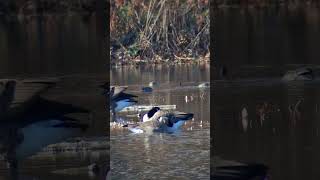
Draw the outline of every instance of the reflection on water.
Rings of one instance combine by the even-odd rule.
[[[194,113],[194,120],[187,121],[180,132],[171,134],[163,133],[153,133],[152,135],[140,134],[134,134],[125,129],[111,129],[111,173],[112,179],[209,179],[210,175],[209,165],[209,156],[210,118],[209,109],[210,105],[209,98],[210,88],[205,88],[201,89],[196,86],[202,82],[209,82],[209,68],[208,64],[198,65],[156,66],[133,68],[111,69],[111,84],[124,85],[128,85],[128,92],[138,96],[138,105],[176,105],[176,110],[186,112]],[[148,85],[152,81],[156,81],[159,85],[150,93],[144,93],[141,88]],[[137,121],[136,112],[118,113],[124,119]]]
[[[320,173],[316,169],[320,160],[319,151],[319,98],[318,94],[320,85],[319,76],[319,60],[320,54],[318,49],[320,40],[319,8],[311,5],[300,8],[267,8],[263,9],[251,8],[246,9],[236,8],[231,8],[227,10],[216,10],[214,23],[216,44],[214,57],[218,64],[227,66],[227,80],[218,80],[213,84],[214,100],[213,104],[214,116],[214,153],[226,159],[247,162],[257,162],[265,164],[270,167],[271,179],[320,179]],[[306,82],[289,82],[285,83],[280,81],[285,72],[302,66],[306,64],[311,64],[315,71],[316,77],[314,81]]]
[[[224,86],[222,81],[216,81],[213,87],[215,94],[214,110],[215,130],[215,154],[227,159],[230,159],[242,162],[256,162],[266,164],[270,169],[271,179],[320,179],[320,174],[312,170],[318,165],[320,147],[319,140],[319,100],[318,95],[320,84],[316,82],[310,83],[299,82],[285,83],[277,83],[272,86],[265,86],[262,84],[243,82],[243,86]]]
[[[101,26],[99,19],[95,16],[90,16],[89,21],[84,21],[81,15],[75,14],[67,13],[65,14],[48,14],[41,16],[32,16],[30,20],[24,20],[8,22],[0,18],[0,77],[17,76],[35,76],[37,77],[47,75],[47,76],[62,75],[80,73],[90,73],[107,72],[106,60],[103,55],[104,53],[102,45],[104,36],[103,32],[104,26]]]

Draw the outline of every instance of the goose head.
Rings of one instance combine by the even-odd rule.
[[[283,80],[287,81],[302,80],[313,80],[314,76],[313,70],[310,68],[301,68],[291,71],[289,71],[283,76]]]
[[[154,115],[156,113],[161,110],[160,109],[159,107],[154,107],[146,113],[142,118],[142,122],[145,122],[150,120]],[[140,116],[141,118],[141,113]]]

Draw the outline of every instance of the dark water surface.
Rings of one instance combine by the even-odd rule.
[[[292,64],[319,64],[320,53],[318,49],[320,40],[320,19],[319,8],[311,6],[310,7],[293,9],[282,8],[250,9],[234,8],[215,10],[214,15],[215,22],[213,20],[214,34],[214,52],[213,57],[217,64],[222,64],[226,65],[230,68],[230,73],[234,73],[238,70],[238,66],[249,65],[270,66],[275,69],[281,68],[283,65]]]
[[[88,130],[82,133],[77,135],[77,137],[86,138],[92,138],[91,141],[97,144],[103,144],[108,138],[108,121],[109,115],[105,108],[105,99],[102,95],[102,90],[97,87],[108,80],[109,72],[103,46],[105,35],[102,24],[101,18],[94,13],[90,16],[85,17],[81,14],[73,13],[68,13],[64,14],[43,14],[43,16],[32,16],[21,18],[13,18],[8,21],[8,19],[0,18],[0,78],[42,78],[51,77],[60,79],[56,86],[43,95],[44,98],[57,102],[75,105],[86,109],[90,111],[91,121],[88,121],[88,116],[78,114],[75,118],[89,124]],[[53,173],[53,171],[71,168],[85,167],[92,163],[102,163],[106,164],[109,160],[109,153],[107,145],[105,148],[94,150],[79,150],[63,152],[54,152],[47,154],[43,153],[25,160],[20,163],[19,170],[21,179],[99,179],[103,177],[90,176],[86,169],[72,175],[61,173]],[[7,167],[2,159],[0,165],[0,179],[6,179],[9,177]],[[71,141],[67,137],[65,141]]]
[[[189,121],[184,125],[179,133],[168,134],[164,133],[154,133],[151,135],[130,133],[127,129],[117,128],[111,128],[111,179],[209,179],[210,175],[210,111],[210,88],[198,89],[197,84],[210,81],[210,71],[209,64],[204,64],[200,65],[157,65],[155,66],[115,68],[111,69],[111,85],[128,85],[128,92],[138,96],[138,105],[176,105],[176,110],[186,112],[194,113],[194,119]],[[137,112],[119,113],[119,115],[122,119],[130,121],[137,121]],[[141,88],[148,85],[150,81],[156,81],[159,85],[155,87],[152,93],[142,93]]]
[[[319,62],[320,52],[318,48],[320,40],[319,9],[311,7],[298,10],[271,9],[265,10],[256,10],[232,9],[216,12],[215,31],[216,46],[215,57],[217,64],[227,65],[228,73],[226,80],[216,80],[212,87],[214,94],[213,110],[214,132],[214,146],[213,151],[214,155],[225,159],[243,162],[254,162],[266,164],[270,169],[270,179],[289,179],[293,180],[308,179],[320,179],[320,174],[318,170],[320,156],[319,117],[319,95],[320,83],[318,75],[313,82],[295,82],[285,83],[280,80],[281,76],[288,70],[307,65],[314,68],[315,74],[319,75]]]
[[[103,31],[104,27],[101,23],[100,19],[95,15],[89,16],[85,21],[81,14],[69,13],[64,14],[45,14],[42,16],[34,16],[21,20],[14,18],[9,22],[0,18],[0,55],[1,59],[0,64],[0,76],[14,76],[19,75],[23,76],[60,75],[79,73],[93,73],[106,72],[106,60],[102,45],[104,43],[103,39],[105,35]]]

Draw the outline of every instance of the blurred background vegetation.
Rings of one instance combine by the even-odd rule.
[[[111,61],[119,63],[125,63],[139,61],[151,61],[155,62],[162,61],[192,61],[197,60],[201,57],[209,56],[209,1],[207,0],[111,0],[110,23],[110,37],[111,47],[110,45]]]
[[[99,1],[93,0],[0,0],[0,14],[23,14],[25,15],[37,13],[61,12],[72,11],[91,12],[95,10],[96,9],[96,5],[98,5]]]
[[[320,4],[319,0],[216,0],[212,1],[213,8],[226,7],[240,7],[238,6],[245,7],[264,8],[266,8],[274,6],[281,6],[289,8],[299,8],[310,5],[319,6]]]

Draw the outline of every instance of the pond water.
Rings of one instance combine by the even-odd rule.
[[[260,66],[268,66],[273,69],[277,70],[285,65],[292,64],[319,64],[320,53],[318,49],[320,37],[320,27],[319,23],[320,13],[319,8],[312,6],[307,6],[303,8],[279,8],[253,9],[236,8],[222,9],[214,11],[214,17],[215,21],[212,21],[214,29],[214,49],[213,58],[217,61],[214,63],[228,66],[229,73],[236,73],[239,66],[249,65]]]
[[[304,179],[320,179],[320,174],[317,169],[320,157],[319,150],[320,146],[319,127],[319,90],[320,86],[319,75],[319,60],[320,54],[318,50],[320,34],[319,21],[319,8],[311,7],[293,9],[268,9],[264,10],[246,9],[232,9],[216,12],[216,55],[217,64],[226,65],[228,76],[224,79],[217,78],[212,87],[214,94],[214,102],[212,102],[214,127],[214,155],[233,161],[262,163],[270,168],[270,179],[289,179],[293,180]],[[313,82],[289,82],[285,83],[280,80],[281,76],[288,70],[294,69],[306,65],[313,68],[317,76]]]
[[[210,92],[210,88],[198,89],[197,84],[210,81],[210,71],[209,64],[204,64],[200,65],[178,65],[172,66],[168,65],[142,66],[138,67],[114,68],[111,69],[111,85],[128,85],[128,92],[138,96],[138,105],[176,105],[176,110],[186,112],[194,113],[194,120],[189,121],[182,127],[181,131],[173,134],[163,133],[154,133],[150,135],[142,134],[134,134],[125,129],[111,128],[111,144],[111,175],[112,179],[210,179],[210,173]],[[141,88],[148,85],[149,81],[156,81],[160,85],[154,88],[153,93],[142,93]],[[129,115],[136,115],[137,111],[128,113],[119,113],[119,117],[126,120],[137,121],[136,117]]]
[[[61,141],[66,142],[74,141],[73,136],[82,139],[87,138],[91,138],[90,143],[105,144],[109,138],[108,123],[109,113],[105,108],[105,99],[102,94],[102,90],[97,87],[106,82],[109,76],[107,61],[103,49],[104,37],[105,37],[103,21],[94,13],[90,16],[85,16],[75,13],[66,13],[64,14],[47,14],[23,17],[22,19],[18,17],[12,17],[8,19],[0,16],[0,78],[61,78],[56,86],[48,90],[42,97],[51,101],[61,103],[74,105],[88,110],[91,114],[77,114],[71,118],[79,119],[80,121],[89,125],[87,130],[66,138]],[[109,166],[109,147],[105,146],[104,148],[85,150],[66,150],[49,151],[49,153],[44,153],[34,152],[36,155],[20,161],[18,167],[19,179],[93,179],[100,179],[105,176],[103,173],[95,176],[90,176],[87,169],[79,171],[75,173],[58,172],[56,171],[74,168],[85,167],[93,163],[106,164]],[[5,146],[5,142],[14,144],[15,139],[11,139],[10,133],[5,133],[2,129],[6,129],[2,121],[0,124],[1,133],[0,137],[1,149]],[[0,164],[0,179],[10,179],[6,163],[1,157]],[[37,134],[32,141],[37,142],[43,135],[45,138],[48,132],[43,132]],[[33,109],[32,117],[42,113],[40,109]],[[20,129],[24,134],[24,139],[28,137],[26,129]],[[29,127],[33,127],[31,123]]]
[[[215,125],[214,129],[215,155],[228,159],[244,162],[257,162],[265,164],[270,168],[271,179],[318,179],[320,174],[314,171],[320,157],[319,152],[320,145],[319,136],[319,100],[318,95],[320,83],[276,83],[272,86],[268,86],[261,83],[248,83],[241,82],[242,86],[230,83],[226,86],[227,83],[221,81],[215,83],[213,90],[215,91],[214,114]]]

